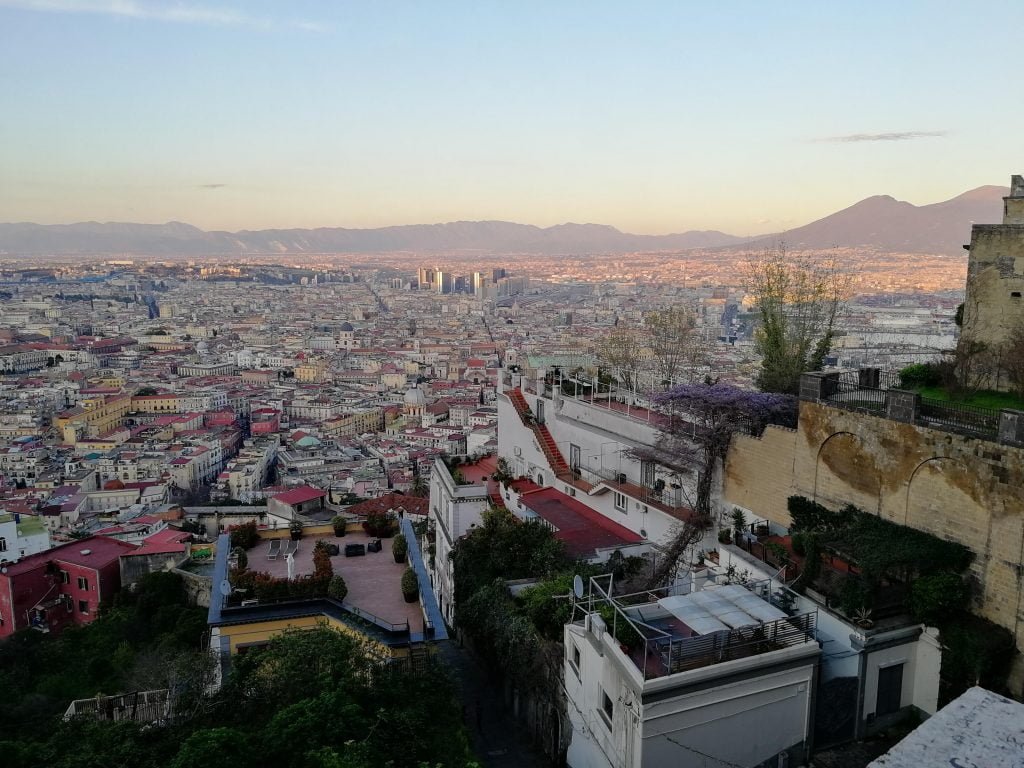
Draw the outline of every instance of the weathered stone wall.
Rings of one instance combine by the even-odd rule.
[[[735,440],[726,464],[723,493],[726,504],[737,504],[785,526],[790,523],[785,501],[789,495],[800,494],[835,509],[849,503],[897,522],[967,545],[977,556],[971,570],[980,587],[975,611],[1016,633],[1018,648],[1024,649],[1024,579],[1024,449],[999,444],[809,402],[802,402],[797,432],[769,427],[761,438],[740,437]]]
[[[975,225],[972,229],[963,325],[960,348],[963,352],[977,345],[978,363],[971,366],[977,377],[976,385],[1006,390],[1012,384],[1004,373],[1001,361],[1006,346],[1016,332],[1024,323],[1024,226],[1008,209],[1002,225]],[[1024,200],[1007,198],[1007,203],[1024,208]]]

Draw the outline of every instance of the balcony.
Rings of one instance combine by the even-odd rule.
[[[606,635],[614,639],[645,681],[661,678],[731,661],[748,658],[810,643],[817,650],[817,611],[794,612],[795,601],[779,599],[779,595],[789,591],[782,587],[773,592],[771,582],[714,585],[693,593],[675,596],[670,588],[664,588],[631,595],[611,596],[611,576],[591,577],[589,593],[574,604],[573,624],[583,627],[600,639]]]
[[[692,509],[682,488],[674,488],[663,482],[656,482],[652,485],[631,481],[626,474],[613,468],[587,466],[581,465],[571,470],[572,478],[582,480],[593,487],[603,486],[679,519],[688,520],[693,513]]]

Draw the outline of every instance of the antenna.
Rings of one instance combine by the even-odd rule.
[[[228,580],[224,578],[219,586],[219,590],[222,595],[226,597],[231,595],[232,591],[232,586]]]
[[[573,593],[577,599],[582,599],[584,592],[584,586],[583,581],[581,576],[577,574],[574,576],[573,583]]]

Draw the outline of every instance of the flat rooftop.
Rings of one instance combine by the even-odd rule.
[[[313,549],[319,538],[339,547],[341,554],[331,557],[333,572],[343,577],[349,590],[344,602],[392,624],[409,624],[410,633],[423,632],[423,620],[419,602],[405,603],[400,587],[400,579],[407,565],[395,563],[391,550],[393,539],[382,539],[382,552],[367,552],[364,556],[345,557],[344,552],[346,544],[368,544],[372,537],[362,532],[350,533],[343,537],[326,536],[320,537],[306,536],[299,540],[299,547],[294,557],[295,576],[313,574]],[[287,561],[282,555],[272,560],[268,557],[272,539],[262,539],[258,545],[247,552],[249,570],[265,572],[279,578],[287,578]],[[282,547],[289,539],[278,539]]]
[[[1024,759],[1024,705],[979,687],[973,687],[945,706],[882,756],[869,764],[868,768],[947,768],[951,766],[976,766],[980,768],[1018,768]]]

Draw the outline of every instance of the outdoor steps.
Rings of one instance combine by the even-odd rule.
[[[557,477],[570,473],[570,469],[563,457],[546,425],[536,423],[531,410],[519,388],[514,388],[510,394],[510,400],[524,424],[532,430],[552,470]]]

